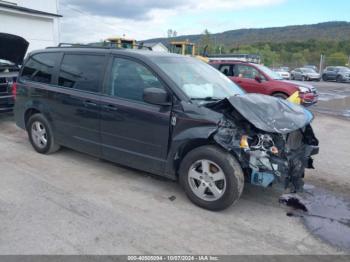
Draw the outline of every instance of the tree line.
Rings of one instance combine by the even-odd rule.
[[[228,54],[232,53],[249,54],[256,54],[260,55],[264,64],[271,67],[288,66],[293,68],[302,66],[308,64],[319,65],[320,61],[320,57],[323,53],[325,57],[325,66],[331,65],[342,66],[349,65],[350,55],[350,41],[329,41],[315,40],[282,42],[265,42],[250,44],[239,45],[232,42],[232,44],[222,44],[213,37],[208,30],[205,30],[200,39],[198,45],[199,53],[202,54],[205,50],[207,54]]]

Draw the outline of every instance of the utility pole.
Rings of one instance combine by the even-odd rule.
[[[320,60],[319,72],[321,75],[323,71],[324,61],[324,55],[322,54],[321,53]]]

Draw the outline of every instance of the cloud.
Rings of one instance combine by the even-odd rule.
[[[195,1],[197,2],[196,7],[199,9],[213,9],[238,10],[247,8],[251,7],[255,7],[278,4],[284,2],[284,0],[203,0],[201,1]]]
[[[152,19],[151,12],[155,10],[161,11],[166,10],[191,11],[206,10],[210,9],[215,10],[221,9],[230,10],[236,10],[251,7],[270,5],[283,2],[285,0],[199,0],[172,0],[168,1],[164,0],[61,0],[62,5],[77,9],[83,12],[93,15],[113,17],[128,19]]]
[[[175,9],[184,6],[189,1],[183,0],[174,0],[170,1],[154,0],[62,0],[62,3],[70,5],[72,7],[77,8],[92,15],[115,17],[129,19],[150,19],[150,12],[154,10],[166,10]]]
[[[235,11],[279,4],[287,0],[60,0],[60,13],[64,16],[61,20],[61,42],[79,42],[83,43],[97,41],[113,36],[120,36],[125,35],[139,40],[158,37],[165,37],[167,29],[172,28],[180,31],[181,34],[186,34],[201,33],[205,28],[209,28],[213,32],[223,30],[235,29],[218,26],[221,22],[220,12]],[[217,14],[214,21],[206,18],[206,14]],[[185,23],[191,20],[191,24]],[[197,21],[193,22],[195,16]],[[226,24],[234,24],[231,22]]]

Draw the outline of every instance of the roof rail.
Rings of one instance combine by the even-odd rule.
[[[256,63],[251,61],[247,61],[236,59],[220,59],[210,58],[208,59],[212,62],[227,62],[225,63],[233,62],[248,63]]]
[[[86,44],[70,43],[60,43],[59,42],[58,47],[96,47],[91,45]]]
[[[84,44],[70,43],[59,43],[58,46],[48,47],[45,49],[60,48],[89,48],[106,49],[110,49],[110,47],[100,46],[88,44]]]
[[[58,48],[56,47],[63,48],[88,48],[107,49],[128,49],[126,48],[122,48],[111,45],[106,45],[105,41],[104,43],[103,41],[102,45],[90,44],[68,43],[59,43],[58,46],[54,47],[47,47],[47,49],[54,48]],[[133,44],[132,47],[137,47],[138,49],[142,49],[144,48],[148,50],[153,51],[151,47],[144,46],[142,42],[141,44]]]

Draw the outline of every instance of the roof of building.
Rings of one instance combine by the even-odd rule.
[[[31,14],[42,15],[56,17],[62,17],[62,15],[46,12],[41,11],[24,7],[23,7],[16,5],[8,4],[4,2],[0,2],[0,7],[13,10],[22,12]]]
[[[163,43],[159,42],[147,42],[142,44],[147,47],[153,47],[157,45],[161,45],[165,47],[166,47]]]

